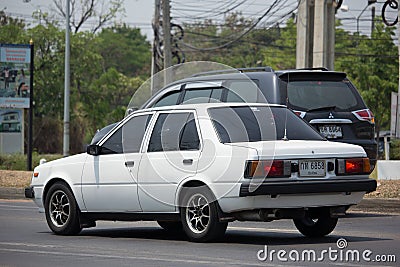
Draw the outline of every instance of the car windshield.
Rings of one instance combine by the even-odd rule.
[[[309,110],[319,110],[329,106],[340,111],[350,111],[358,105],[357,99],[353,91],[346,82],[340,81],[319,81],[313,80],[311,81],[293,81],[289,82],[287,87],[289,106],[296,110],[308,111]]]
[[[208,111],[221,143],[254,142],[261,141],[280,140],[285,138],[285,127],[286,125],[286,138],[290,140],[323,140],[325,139],[307,123],[296,115],[291,111],[282,107],[248,106],[234,106],[232,107],[226,107],[210,108]]]

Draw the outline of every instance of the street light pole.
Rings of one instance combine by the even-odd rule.
[[[359,21],[362,15],[367,8],[371,5],[377,2],[375,1],[377,0],[368,0],[368,4],[367,5],[361,12],[357,17],[356,20],[357,18],[357,32],[359,35]],[[374,22],[371,23],[374,25]],[[375,12],[375,10],[372,11]],[[372,32],[371,33],[372,35]]]
[[[68,157],[69,153],[69,149],[70,145],[69,140],[70,134],[69,136],[70,124],[70,16],[70,0],[66,0],[66,32],[65,39],[66,37],[65,44],[65,77],[64,100],[64,124],[63,147],[63,155]]]

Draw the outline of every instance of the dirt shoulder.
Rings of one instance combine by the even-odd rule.
[[[23,187],[29,186],[31,180],[32,174],[32,172],[28,171],[16,171],[4,170],[0,170],[0,187],[21,188],[25,188]]]

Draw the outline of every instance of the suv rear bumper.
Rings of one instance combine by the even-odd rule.
[[[318,193],[361,192],[366,192],[368,193],[376,190],[377,184],[376,180],[372,179],[335,179],[337,180],[311,181],[299,181],[277,182],[265,182],[255,188],[255,190],[251,190],[250,186],[250,182],[242,183],[240,187],[240,191],[239,196],[241,197],[263,195],[273,195]]]

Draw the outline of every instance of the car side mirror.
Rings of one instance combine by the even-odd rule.
[[[87,146],[87,154],[95,156],[97,156],[101,154],[101,146],[99,146],[95,144]]]

